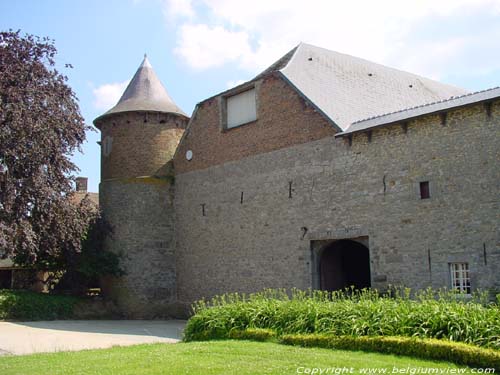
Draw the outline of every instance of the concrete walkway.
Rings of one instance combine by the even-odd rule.
[[[15,322],[0,322],[0,355],[13,354],[17,355],[44,352],[71,351],[89,349],[108,348],[114,346],[123,346],[147,343],[176,343],[182,338],[182,333],[186,322],[178,320],[161,321],[131,320],[96,321],[92,320],[70,321]]]

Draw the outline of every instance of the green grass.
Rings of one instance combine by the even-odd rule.
[[[465,368],[444,362],[435,362],[391,355],[313,348],[294,347],[271,343],[227,340],[221,341],[142,345],[126,347],[116,347],[111,349],[16,356],[0,357],[0,375],[25,375],[46,373],[51,375],[64,374],[97,374],[101,375],[112,374],[173,374],[236,374],[240,375],[251,374],[297,374],[297,367],[320,368],[354,368],[354,373],[359,373],[360,368],[368,367],[380,369],[386,368],[389,375],[395,366],[401,369],[414,368],[431,368],[448,369]]]

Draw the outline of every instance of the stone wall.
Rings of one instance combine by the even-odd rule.
[[[213,103],[201,107],[181,148],[193,150],[194,155],[205,161],[190,168],[186,162],[176,163],[176,253],[178,297],[180,301],[188,303],[199,298],[230,291],[253,292],[267,287],[306,288],[314,286],[316,267],[314,263],[318,245],[338,239],[363,239],[369,247],[372,286],[379,288],[400,284],[416,288],[450,286],[449,262],[469,262],[473,288],[500,288],[499,210],[498,187],[500,179],[498,165],[500,149],[498,145],[500,105],[496,102],[489,117],[481,104],[449,112],[444,127],[436,114],[410,121],[406,129],[397,125],[373,130],[370,140],[366,134],[354,135],[351,146],[347,140],[324,135],[308,143],[298,142],[292,147],[261,147],[240,157],[237,151],[245,140],[217,129],[218,119],[213,113]],[[210,136],[231,147],[217,151],[226,156],[205,154],[215,151],[216,145],[203,144],[208,127],[216,134]],[[309,113],[302,125],[320,129],[324,124],[317,113]],[[277,120],[273,126],[287,129],[287,118],[277,105],[276,113],[266,114]],[[419,185],[420,181],[430,181],[431,199],[420,200]],[[290,115],[301,114],[304,109],[296,100]],[[266,141],[266,127],[260,127],[259,139]]]
[[[108,181],[100,183],[100,196],[101,206],[107,220],[113,225],[114,230],[113,237],[106,242],[107,249],[121,255],[120,263],[125,272],[124,276],[117,278],[107,278],[102,284],[105,294],[113,299],[125,316],[133,318],[151,318],[175,315],[176,279],[174,248],[174,233],[173,186],[168,180],[156,178],[140,178],[136,179]]]
[[[186,117],[165,113],[131,112],[106,116],[97,124],[101,131],[101,179],[99,197],[99,205],[104,215],[114,229],[113,237],[106,242],[106,249],[121,255],[120,263],[126,272],[122,277],[105,279],[102,283],[104,293],[112,298],[127,317],[148,318],[175,315],[176,283],[174,248],[174,222],[175,218],[173,202],[174,190],[173,183],[174,179],[171,160],[187,123]]]

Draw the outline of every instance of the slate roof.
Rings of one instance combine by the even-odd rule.
[[[257,76],[251,81],[253,81],[259,79],[264,76],[275,71],[279,71],[283,69],[289,62],[295,53],[299,45],[291,50],[286,54]]]
[[[93,121],[95,122],[110,114],[135,111],[144,111],[163,112],[179,114],[188,117],[175,103],[169,95],[154,71],[146,55],[143,61],[118,102],[115,106]]]
[[[465,90],[416,75],[385,66],[352,56],[302,43],[265,71],[269,71],[273,66],[277,66],[285,78],[292,84],[335,124],[344,131],[354,122],[361,119],[410,107],[466,94]]]
[[[404,121],[421,116],[435,113],[439,113],[454,108],[462,107],[470,104],[477,103],[486,102],[500,97],[500,87],[493,88],[450,98],[445,100],[429,103],[377,116],[354,122],[347,130],[336,135],[341,136],[363,131],[377,127]]]

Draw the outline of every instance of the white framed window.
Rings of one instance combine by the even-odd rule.
[[[256,92],[254,87],[250,89],[226,98],[226,112],[227,118],[226,127],[229,129],[257,120],[256,101]]]
[[[461,293],[467,294],[471,294],[471,287],[469,266],[468,263],[450,263],[451,288]]]

